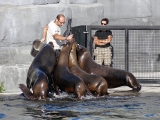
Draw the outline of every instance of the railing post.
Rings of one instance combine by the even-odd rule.
[[[128,29],[125,29],[125,69],[127,72],[129,68],[128,57],[128,51],[129,53],[128,48],[129,43],[128,45],[129,41],[129,36]]]
[[[92,54],[92,43],[91,39],[92,37],[91,28],[89,27],[87,27],[87,33],[88,31],[87,38],[87,48],[90,52],[91,56]]]

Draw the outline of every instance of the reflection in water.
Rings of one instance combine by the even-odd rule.
[[[0,118],[8,120],[12,120],[14,119],[19,120],[23,119],[24,120],[34,119],[35,120],[42,120],[46,119],[51,120],[51,119],[62,120],[94,120],[99,119],[103,120],[110,119],[121,119],[125,120],[132,119],[139,119],[143,120],[148,119],[158,119],[160,116],[160,106],[159,108],[160,100],[160,95],[155,93],[151,94],[153,93],[138,94],[134,93],[136,94],[128,94],[124,95],[120,94],[116,94],[105,97],[95,98],[87,96],[87,97],[81,100],[78,100],[68,95],[63,95],[59,97],[55,97],[53,100],[43,101],[36,101],[28,100],[22,96],[16,95],[9,96],[8,94],[7,96],[1,95],[0,98]]]

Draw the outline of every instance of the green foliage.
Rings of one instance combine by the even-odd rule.
[[[5,91],[4,86],[4,82],[1,82],[0,85],[0,93],[4,92]]]

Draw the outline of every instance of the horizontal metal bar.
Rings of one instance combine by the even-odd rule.
[[[93,30],[97,30],[101,29],[101,30],[105,29],[116,30],[127,30],[125,29],[132,30],[160,30],[160,26],[113,26],[107,25],[109,26],[95,25],[88,25],[87,28]]]

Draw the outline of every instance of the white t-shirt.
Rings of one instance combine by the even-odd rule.
[[[61,31],[60,27],[55,24],[54,21],[51,21],[48,25],[47,35],[46,40],[48,45],[49,42],[52,42],[54,46],[54,49],[61,49],[61,45],[65,44],[65,41],[63,40],[58,40],[54,39],[53,35],[56,34],[61,35]]]

